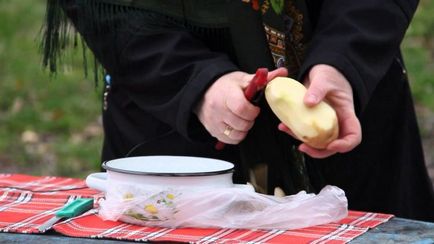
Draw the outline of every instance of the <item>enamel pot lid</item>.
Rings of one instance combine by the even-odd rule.
[[[104,162],[102,166],[105,170],[121,173],[139,175],[166,176],[199,176],[216,175],[230,173],[234,172],[234,166],[232,163],[225,161],[216,159],[199,157],[177,156],[141,156],[139,157],[132,157],[116,159]]]

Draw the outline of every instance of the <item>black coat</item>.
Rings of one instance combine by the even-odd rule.
[[[135,155],[164,154],[200,156],[224,159],[236,163],[236,181],[245,181],[247,173],[245,163],[240,152],[243,146],[227,146],[222,152],[214,149],[215,139],[210,136],[199,122],[193,111],[208,87],[220,76],[234,70],[253,72],[259,67],[274,67],[266,44],[259,13],[241,1],[226,9],[229,14],[230,25],[207,28],[194,24],[194,18],[174,16],[168,17],[158,12],[124,8],[108,20],[89,14],[85,0],[65,3],[65,10],[99,61],[112,77],[112,86],[107,97],[108,109],[103,112],[105,136],[103,151],[103,160]],[[406,73],[400,53],[399,46],[417,5],[417,1],[394,0],[382,1],[375,0],[349,1],[330,0],[326,1],[306,1],[312,27],[312,35],[300,72],[300,80],[312,65],[323,63],[331,65],[340,70],[350,82],[355,94],[356,111],[362,125],[363,137],[362,143],[351,152],[319,160],[308,158],[306,162],[312,184],[317,191],[327,183],[341,187],[347,194],[350,209],[390,213],[405,217],[434,221],[434,193],[425,168],[422,148]],[[271,148],[261,143],[261,135],[277,135],[272,145],[282,151],[269,153],[268,158],[274,158],[273,154],[284,152],[293,143],[292,139],[277,130],[278,121],[263,103],[262,111],[248,140],[259,148]],[[291,168],[284,169],[269,161],[271,177],[277,179],[273,184],[289,184],[286,176]],[[97,31],[89,26],[98,26]]]

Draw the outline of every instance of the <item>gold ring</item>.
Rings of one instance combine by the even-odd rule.
[[[229,137],[231,133],[233,130],[234,129],[230,126],[228,125],[227,124],[223,133],[225,135],[228,137]]]

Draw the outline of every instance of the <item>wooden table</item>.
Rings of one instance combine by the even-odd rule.
[[[355,244],[376,243],[434,243],[434,223],[418,221],[400,218],[392,218],[391,220],[371,230],[350,242]],[[122,241],[103,239],[92,239],[76,238],[61,236],[53,232],[50,232],[45,234],[24,234],[4,233],[0,233],[0,243],[34,243],[55,244],[59,243],[66,244],[76,244],[111,243],[133,243],[128,241]]]

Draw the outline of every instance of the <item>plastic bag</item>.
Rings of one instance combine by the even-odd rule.
[[[248,190],[235,187],[194,191],[189,191],[185,189],[162,189],[146,190],[136,186],[128,185],[118,185],[108,189],[105,199],[101,199],[99,215],[106,220],[120,221],[140,225],[174,228],[181,227],[214,228],[270,229],[297,229],[337,221],[347,216],[347,201],[344,191],[334,186],[325,186],[318,195],[308,194],[303,191],[295,195],[280,197],[261,194]]]

